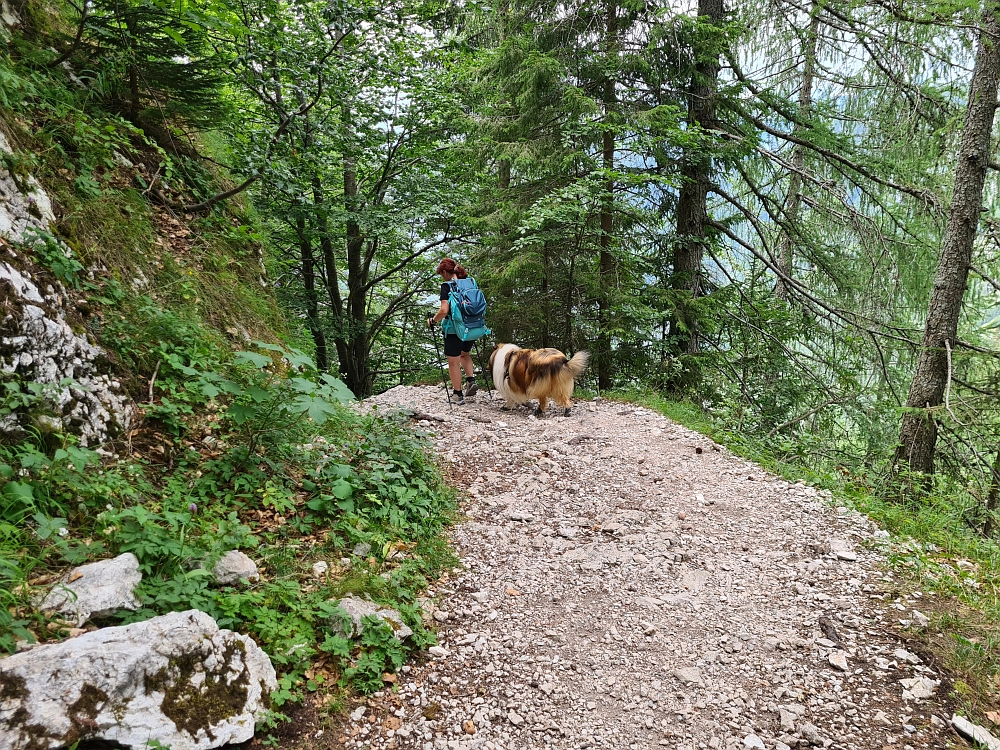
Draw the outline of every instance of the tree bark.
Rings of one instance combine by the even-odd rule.
[[[348,385],[348,364],[350,359],[348,347],[343,333],[349,325],[346,319],[344,302],[340,293],[339,274],[323,189],[322,181],[318,174],[312,176],[312,187],[320,245],[321,255],[325,272],[324,280],[334,319],[334,327],[333,338],[338,357],[339,375]]]
[[[303,282],[306,294],[306,319],[315,347],[315,357],[317,368],[320,372],[326,372],[329,368],[327,345],[319,313],[318,293],[316,287],[316,267],[311,237],[307,236],[305,216],[301,215],[296,220],[296,229],[299,239],[303,278]]]
[[[983,530],[983,536],[987,539],[991,538],[995,529],[994,513],[1000,508],[1000,449],[998,447],[991,470],[990,486],[985,506],[986,514],[986,518]]]
[[[801,203],[802,175],[804,168],[805,147],[800,143],[795,143],[792,150],[792,168],[789,178],[788,194],[785,206],[785,224],[780,237],[778,259],[778,267],[783,276],[778,277],[774,293],[779,299],[786,300],[788,296],[788,290],[783,277],[792,278],[794,258],[791,233],[798,218]],[[794,126],[793,131],[800,135],[806,129],[801,120],[806,120],[811,116],[813,87],[819,26],[818,6],[814,2],[810,26],[803,46],[804,64],[799,96],[799,117]]]
[[[1000,83],[1000,22],[996,9],[989,5],[984,12],[955,172],[951,206],[940,259],[929,304],[927,320],[902,422],[896,460],[906,464],[913,471],[925,474],[933,473],[937,430],[935,413],[941,405],[949,376],[946,343],[954,345],[976,235],[980,218],[985,179],[989,160],[990,142]]]
[[[612,388],[612,371],[610,321],[612,313],[612,297],[611,292],[614,282],[615,261],[612,252],[612,242],[614,223],[614,181],[610,175],[614,168],[615,144],[615,134],[610,126],[616,103],[616,84],[610,70],[606,70],[603,95],[605,123],[602,140],[602,167],[609,176],[605,182],[600,217],[600,241],[598,311],[599,329],[597,347],[597,366],[599,389],[603,391]],[[609,0],[607,7],[606,34],[607,54],[606,65],[611,66],[617,46],[617,0]]]
[[[139,117],[141,110],[140,76],[136,60],[138,53],[135,44],[137,34],[135,17],[132,12],[126,11],[124,15],[124,23],[130,40],[129,51],[130,59],[126,67],[128,79],[130,97],[129,102],[129,119],[132,124],[139,126]]]
[[[575,278],[576,249],[575,248],[570,258],[566,290],[566,298],[564,306],[564,319],[566,350],[574,350],[573,321],[573,297]]]
[[[711,158],[702,147],[697,147],[685,153],[681,170],[683,182],[678,198],[677,213],[677,240],[674,247],[672,288],[689,292],[692,301],[701,296],[701,276],[702,260],[707,231],[707,198],[712,167]],[[699,56],[692,79],[688,100],[688,125],[705,133],[716,128],[715,98],[720,67],[717,55]],[[686,305],[675,315],[671,331],[680,353],[693,354],[700,352],[697,318],[691,306]],[[724,12],[723,0],[699,0],[698,9],[699,21],[715,25],[721,24]]]
[[[549,321],[550,307],[549,295],[550,255],[549,243],[546,240],[543,244],[542,254],[543,256],[543,270],[540,285],[540,293],[542,305],[542,320],[541,343],[542,347],[546,348],[550,347]]]
[[[358,216],[359,193],[355,161],[353,157],[345,157],[343,169],[345,209],[347,213],[346,230],[346,248],[348,272],[348,297],[346,330],[341,333],[347,338],[349,360],[347,364],[346,383],[359,399],[370,395],[371,379],[369,370],[367,316],[365,287],[366,281],[363,277],[363,261],[365,240]]]

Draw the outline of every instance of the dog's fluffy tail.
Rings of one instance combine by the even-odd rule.
[[[570,371],[575,379],[579,377],[582,374],[586,367],[589,359],[589,353],[585,351],[578,351],[571,359],[567,361],[566,366]]]

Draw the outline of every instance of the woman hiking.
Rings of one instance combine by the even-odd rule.
[[[465,396],[473,396],[479,389],[475,381],[473,360],[470,354],[475,341],[463,341],[446,325],[442,327],[445,334],[445,355],[447,359],[450,378],[454,390],[453,399],[460,405],[465,404]],[[439,264],[436,270],[443,280],[440,292],[440,308],[434,316],[428,318],[428,326],[432,328],[435,324],[447,319],[450,312],[449,295],[452,290],[452,282],[457,279],[464,279],[468,277],[466,270],[450,258],[445,258]],[[461,375],[463,369],[466,376],[463,390]]]

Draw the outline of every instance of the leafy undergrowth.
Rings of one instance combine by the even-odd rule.
[[[99,625],[126,623],[194,607],[214,616],[220,626],[251,634],[271,658],[280,677],[272,722],[311,694],[310,709],[335,713],[347,693],[378,690],[409,654],[433,642],[416,597],[456,561],[442,534],[455,512],[455,499],[412,430],[392,417],[359,413],[346,404],[352,397],[338,380],[317,373],[308,358],[290,346],[311,339],[282,309],[270,277],[288,273],[269,253],[265,224],[243,195],[208,213],[186,214],[178,206],[202,201],[220,190],[226,171],[211,165],[232,160],[222,139],[191,133],[190,121],[163,115],[126,118],[116,103],[45,62],[49,53],[32,34],[76,31],[52,6],[20,3],[27,33],[7,37],[0,47],[0,128],[18,155],[4,154],[2,167],[20,180],[35,177],[52,200],[56,222],[16,248],[43,284],[59,283],[72,302],[69,323],[101,344],[110,356],[106,366],[140,408],[130,430],[97,452],[54,430],[45,387],[6,376],[0,379],[0,420],[14,415],[25,432],[0,445],[0,653],[16,650],[18,640],[49,642],[69,637],[72,623],[38,613],[35,602],[71,566],[127,552],[137,555],[143,575],[138,612],[122,612]],[[385,624],[371,621],[360,641],[342,638],[335,601],[350,592],[397,609],[415,633],[401,645]],[[258,564],[261,581],[221,587],[211,572],[222,553],[240,548]]]
[[[937,485],[918,502],[901,500],[897,483],[878,471],[832,463],[813,452],[803,442],[789,443],[781,439],[761,440],[720,427],[699,406],[687,401],[671,401],[649,391],[630,391],[605,394],[613,399],[645,406],[728,447],[731,451],[791,481],[803,481],[831,492],[837,504],[860,511],[891,533],[889,563],[894,575],[896,594],[902,597],[914,591],[934,594],[923,599],[922,607],[931,620],[926,628],[907,631],[906,636],[920,641],[954,680],[954,699],[982,723],[1000,730],[1000,545],[994,539],[985,539],[969,521],[969,501],[965,489],[942,483]]]
[[[61,435],[47,434],[0,447],[0,598],[0,648],[12,652],[18,640],[53,641],[68,637],[72,623],[38,613],[31,601],[71,565],[128,551],[141,563],[140,611],[121,613],[104,624],[134,622],[168,612],[196,608],[214,616],[220,626],[251,634],[271,658],[280,677],[272,720],[310,693],[335,711],[345,690],[368,692],[382,688],[384,674],[397,672],[408,652],[433,643],[433,634],[423,625],[417,595],[455,561],[441,534],[455,512],[454,498],[417,438],[397,417],[358,413],[344,404],[351,396],[337,379],[317,374],[301,353],[262,342],[209,370],[206,357],[192,367],[193,341],[187,349],[161,352],[156,402],[146,406],[144,423],[121,443],[118,456],[109,460]],[[414,633],[402,646],[384,623],[371,623],[360,642],[342,638],[336,600],[351,592],[398,609]],[[261,581],[230,586],[217,585],[211,571],[223,552],[241,548],[259,564]],[[39,398],[32,390],[11,380],[6,385],[3,410],[21,408]],[[323,560],[330,568],[317,576],[312,566]]]

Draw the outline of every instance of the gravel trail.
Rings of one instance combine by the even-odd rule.
[[[462,487],[464,520],[453,531],[463,568],[431,590],[425,609],[439,624],[439,642],[425,663],[404,668],[395,683],[356,707],[344,738],[349,748],[418,748],[422,750],[519,750],[523,748],[768,748],[944,748],[953,739],[937,697],[948,692],[942,678],[894,634],[922,621],[920,592],[887,595],[895,586],[880,566],[885,534],[856,513],[832,507],[814,488],[788,483],[648,409],[604,401],[575,403],[572,415],[536,418],[526,409],[504,412],[484,394],[450,411],[440,387],[397,387],[366,403],[413,410],[434,439],[456,486]]]

